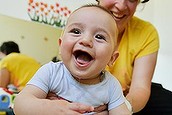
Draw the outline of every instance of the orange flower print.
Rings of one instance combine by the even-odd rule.
[[[68,17],[71,12],[66,6],[62,7],[59,3],[56,2],[55,4],[48,4],[44,2],[39,2],[35,0],[36,1],[32,0],[29,0],[28,3],[28,7],[27,11],[29,16],[31,20],[37,22],[50,25],[56,27],[58,27],[63,28],[65,25]]]

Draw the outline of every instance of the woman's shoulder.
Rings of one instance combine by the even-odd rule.
[[[143,29],[144,27],[149,28],[147,27],[154,28],[155,29],[154,25],[150,22],[142,19],[138,17],[135,16],[134,15],[129,23],[129,27],[133,28],[134,29],[138,28]]]
[[[148,24],[153,25],[148,21],[144,20],[136,16],[133,16],[130,22],[130,23],[143,24]]]
[[[140,37],[141,34],[144,41],[145,37],[149,38],[146,36],[154,35],[156,39],[157,37],[158,39],[158,34],[157,30],[152,23],[149,22],[134,16],[130,21],[128,24],[127,29],[126,29],[129,34],[130,32],[130,36],[134,37],[135,35],[136,39],[137,39],[141,37],[141,35]]]

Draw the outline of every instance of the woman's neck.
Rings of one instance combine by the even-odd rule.
[[[117,45],[119,46],[120,43],[124,33],[125,29],[118,34]]]

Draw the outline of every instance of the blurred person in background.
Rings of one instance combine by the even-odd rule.
[[[8,86],[12,86],[18,90],[16,91],[20,91],[32,77],[36,71],[40,68],[41,64],[36,60],[33,58],[26,55],[20,53],[19,47],[18,44],[13,41],[6,41],[5,43],[4,41],[0,47],[0,83],[0,87],[4,88],[8,88]]]

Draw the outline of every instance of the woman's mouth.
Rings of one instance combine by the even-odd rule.
[[[115,18],[115,19],[119,20],[125,17],[126,16],[121,14],[117,14],[113,12],[112,13]]]

